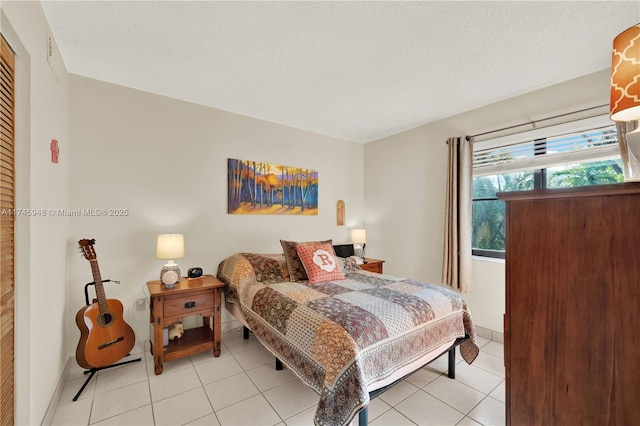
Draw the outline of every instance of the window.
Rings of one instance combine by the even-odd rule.
[[[472,247],[474,255],[500,258],[504,258],[505,216],[504,203],[497,198],[497,192],[522,191],[550,188],[563,188],[623,182],[624,178],[619,154],[615,124],[606,116],[594,118],[474,143],[472,203]]]

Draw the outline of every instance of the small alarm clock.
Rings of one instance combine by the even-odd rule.
[[[188,268],[188,277],[191,278],[198,278],[202,276],[203,275],[203,271],[202,268],[198,267]]]

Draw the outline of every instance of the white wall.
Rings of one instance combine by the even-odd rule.
[[[365,209],[365,224],[367,231],[367,255],[386,260],[384,272],[434,283],[441,283],[446,166],[446,139],[453,136],[472,135],[600,105],[607,105],[609,93],[609,70],[599,72],[490,105],[367,144],[364,153]],[[502,333],[505,290],[504,261],[485,261],[475,259],[473,263],[473,293],[462,295],[469,305],[476,324]],[[595,112],[577,114],[573,119],[582,118]],[[607,106],[597,109],[597,114],[606,114]],[[546,125],[557,124],[558,119],[542,123]],[[524,126],[517,131],[530,130],[531,126]]]
[[[363,225],[363,145],[337,139],[77,76],[72,76],[70,98],[71,132],[70,209],[121,208],[129,210],[127,217],[74,217],[70,219],[70,245],[82,238],[95,238],[97,256],[102,278],[122,280],[122,285],[104,284],[107,297],[120,299],[125,306],[125,319],[134,329],[139,340],[148,338],[149,312],[136,312],[133,301],[141,297],[147,280],[157,280],[163,261],[155,258],[156,234],[171,232],[185,234],[185,258],[176,260],[185,274],[188,267],[201,266],[207,274],[216,274],[219,261],[238,251],[282,252],[279,239],[303,240],[332,238],[336,242],[347,242],[350,228]],[[227,215],[227,158],[254,160],[315,169],[319,171],[319,214],[315,216]],[[69,302],[66,312],[67,355],[71,355],[79,336],[71,316],[83,305],[83,285],[93,280],[89,263],[79,255],[69,259]],[[336,226],[336,204],[339,199],[346,201],[346,226]],[[224,310],[223,323],[232,319]]]
[[[68,134],[68,80],[63,64],[57,79],[47,62],[47,23],[39,2],[19,2],[3,1],[1,26],[3,35],[16,52],[16,204],[18,208],[45,209],[68,203],[69,141]],[[68,359],[64,330],[68,319],[66,315],[66,272],[68,219],[58,217],[34,217],[18,216],[16,222],[16,271],[15,332],[16,424],[40,424]],[[51,163],[50,139],[58,139],[61,149],[61,156],[58,164]]]

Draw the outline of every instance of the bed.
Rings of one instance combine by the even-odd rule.
[[[332,278],[305,275],[291,268],[292,251],[285,249],[283,254],[236,253],[219,263],[217,277],[225,282],[225,307],[270,351],[302,380],[320,395],[314,421],[315,425],[346,425],[359,413],[359,424],[367,424],[367,407],[372,397],[458,345],[463,359],[470,364],[479,353],[471,314],[460,295],[443,287],[361,270],[357,264],[349,259],[334,257],[330,260],[321,253],[318,263],[335,261],[335,269],[329,274]],[[319,253],[317,241],[310,246]],[[326,252],[336,255],[325,243]],[[301,243],[295,243],[299,253]],[[448,366],[453,367],[452,355]]]

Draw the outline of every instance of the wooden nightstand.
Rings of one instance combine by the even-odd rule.
[[[359,265],[361,269],[376,273],[382,274],[383,272],[383,266],[384,260],[375,259],[371,258],[366,258],[365,256],[364,260],[368,263],[366,263]]]
[[[146,282],[151,298],[151,308],[150,319],[154,326],[154,337],[151,352],[154,356],[155,375],[162,374],[164,362],[212,349],[215,357],[220,356],[221,326],[221,294],[225,284],[211,275],[204,275],[195,279],[183,278],[171,289],[167,289],[159,280]],[[197,314],[203,315],[203,325],[197,328],[185,330],[183,336],[176,340],[169,340],[169,345],[163,348],[163,329],[167,327],[180,318]],[[208,319],[212,319],[213,331]]]

